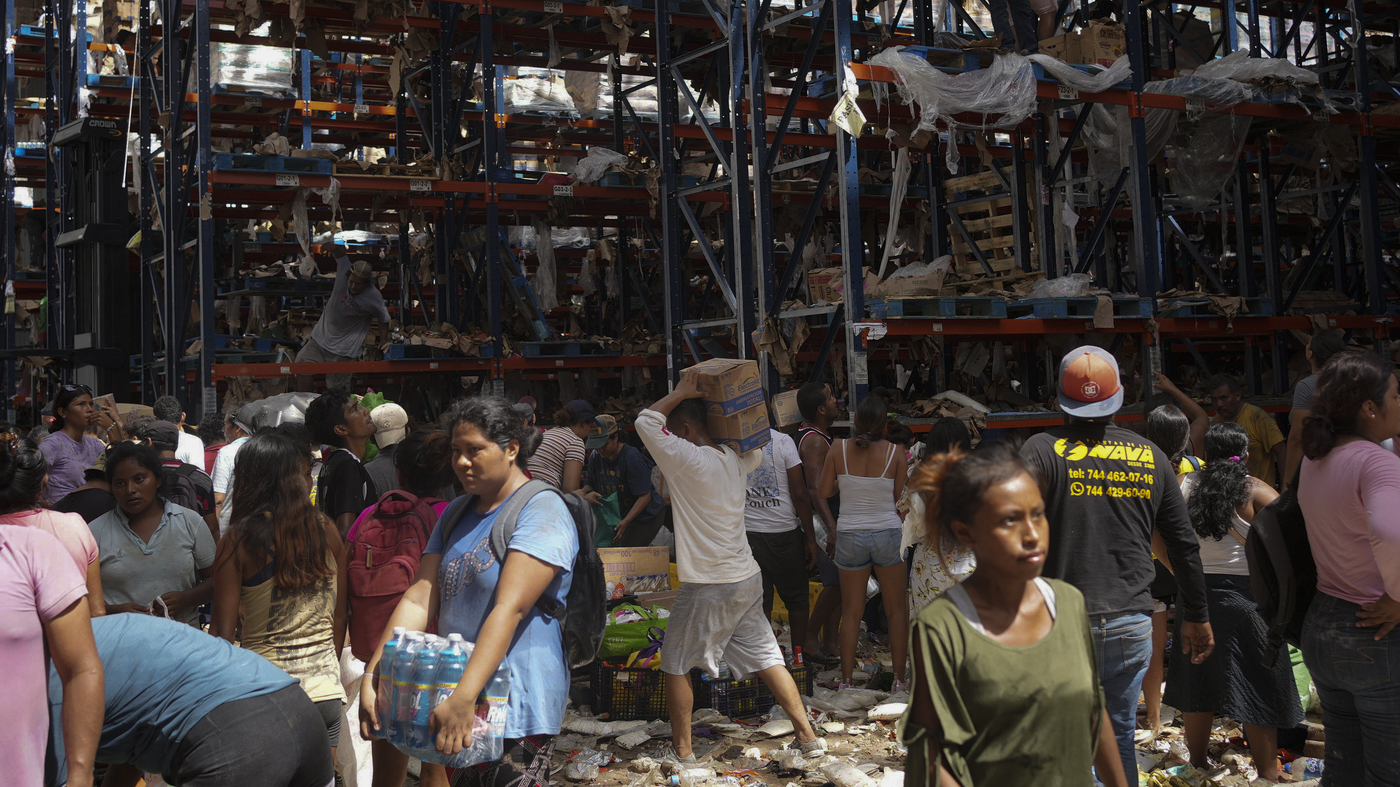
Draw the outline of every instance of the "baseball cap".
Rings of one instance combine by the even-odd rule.
[[[1112,354],[1096,346],[1082,346],[1065,355],[1060,364],[1060,376],[1061,382],[1058,400],[1063,410],[1070,415],[1083,418],[1096,418],[1114,414],[1121,408],[1125,392],[1121,385],[1117,361]]]
[[[351,265],[350,272],[353,275],[371,281],[376,277],[372,266],[367,260],[357,260]]]
[[[139,437],[150,440],[154,443],[159,443],[165,445],[178,445],[179,431],[175,424],[161,420],[153,420],[144,426]]]
[[[84,470],[85,477],[91,475],[105,476],[105,468],[106,452],[104,451],[98,455],[95,461]]]
[[[369,415],[376,427],[375,440],[376,445],[382,448],[397,444],[405,438],[407,432],[408,418],[406,411],[399,405],[394,403],[384,403],[374,408]]]
[[[534,408],[530,404],[521,402],[511,405],[514,411],[523,418],[528,419],[534,415]]]
[[[602,448],[618,431],[618,426],[614,417],[609,415],[601,415],[594,418],[594,425],[589,433],[585,444],[587,449],[596,450]]]
[[[566,408],[575,420],[575,422],[582,420],[591,420],[595,418],[595,413],[592,405],[588,402],[584,400],[572,400],[566,404]]]

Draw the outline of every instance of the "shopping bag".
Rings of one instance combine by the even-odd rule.
[[[613,537],[621,518],[617,493],[614,492],[599,498],[599,504],[594,508],[595,530],[595,547],[600,548],[607,548],[613,546]]]

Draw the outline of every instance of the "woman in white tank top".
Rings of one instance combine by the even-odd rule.
[[[850,684],[854,667],[861,620],[866,606],[866,590],[872,569],[880,585],[883,603],[888,616],[896,694],[905,687],[905,669],[908,641],[907,572],[901,551],[902,521],[895,508],[905,485],[907,470],[902,451],[883,437],[888,420],[886,403],[877,397],[870,397],[861,402],[854,415],[856,437],[838,441],[828,453],[818,494],[826,499],[840,491],[842,504],[838,517],[834,561],[840,570],[842,601],[841,652],[842,686]]]

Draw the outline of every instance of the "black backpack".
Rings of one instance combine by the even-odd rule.
[[[514,493],[496,514],[490,538],[493,553],[502,565],[519,516],[528,502],[538,494],[549,492],[560,496],[571,514],[578,535],[579,549],[572,568],[571,586],[563,605],[542,596],[535,605],[543,614],[561,621],[566,656],[574,669],[593,663],[601,647],[606,620],[606,583],[603,566],[595,545],[595,525],[592,505],[578,495],[564,493],[543,481],[531,480]],[[475,504],[475,495],[467,495],[443,514],[441,524],[444,546],[465,511]]]
[[[164,480],[160,493],[168,501],[194,511],[203,517],[212,509],[212,500],[204,500],[193,474],[202,472],[192,465],[185,463],[178,467],[168,466],[164,468]]]
[[[1250,588],[1258,611],[1268,627],[1268,640],[1263,663],[1271,668],[1285,642],[1300,647],[1304,619],[1316,591],[1317,573],[1302,512],[1294,489],[1289,489],[1254,517],[1245,545],[1250,574]]]

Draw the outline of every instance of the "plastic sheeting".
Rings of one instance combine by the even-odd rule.
[[[537,268],[531,282],[531,287],[535,294],[540,310],[547,312],[559,306],[557,295],[557,268],[552,243],[537,244]],[[549,236],[550,232],[549,226],[542,219],[537,219],[531,224],[535,237]]]
[[[240,88],[245,91],[273,95],[286,95],[292,93],[292,76],[295,52],[291,49],[278,47],[222,43],[213,43],[211,47],[211,84],[226,88]]]
[[[890,258],[895,249],[895,240],[907,187],[911,165],[907,148],[902,147],[893,153],[895,159],[894,170],[891,183],[889,218],[878,277],[883,278]]]
[[[563,78],[559,73],[548,69],[525,67],[513,67],[511,76],[504,81],[505,93],[505,108],[508,113],[524,113],[577,115],[577,108],[565,85]]]
[[[609,148],[601,146],[594,146],[589,148],[586,156],[578,161],[570,172],[578,183],[592,183],[598,180],[613,166],[624,167],[628,161],[628,157]]]
[[[248,403],[237,411],[235,418],[238,422],[253,431],[275,427],[285,423],[304,423],[307,406],[319,395],[309,392],[291,392],[276,395]]]
[[[907,103],[917,105],[920,111],[919,129],[935,130],[940,122],[945,126],[977,129],[1014,128],[1035,112],[1037,100],[1037,81],[1032,64],[1036,63],[1065,83],[1087,92],[1102,91],[1132,76],[1127,57],[1120,58],[1109,68],[1096,74],[1088,74],[1047,55],[1022,56],[1015,54],[996,55],[990,67],[952,75],[944,74],[922,57],[905,51],[905,47],[891,47],[871,58],[868,63],[888,68],[895,73],[897,86]],[[958,172],[958,156],[955,145],[947,145],[945,159],[948,171]],[[954,121],[957,114],[981,114],[982,122]]]

